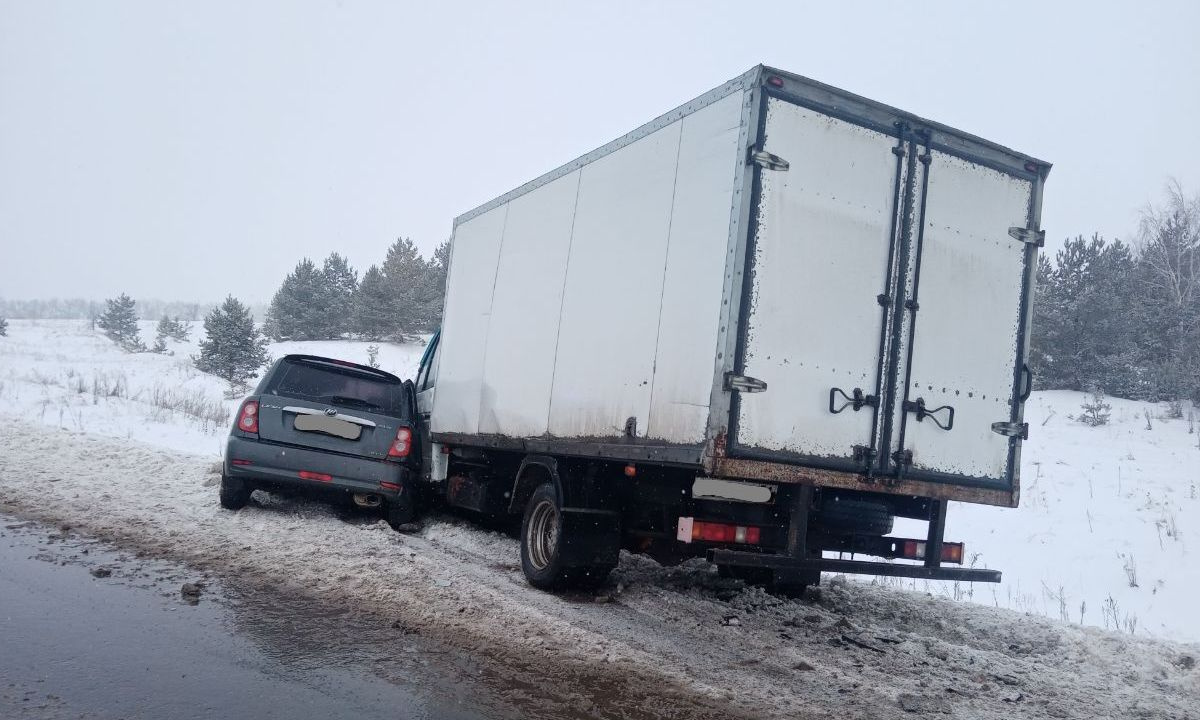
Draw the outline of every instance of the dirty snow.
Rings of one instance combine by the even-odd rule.
[[[916,592],[879,583],[827,577],[816,599],[789,602],[717,576],[703,562],[665,569],[645,557],[627,555],[599,596],[555,596],[529,589],[520,573],[514,539],[455,519],[435,518],[418,535],[398,535],[372,516],[258,493],[254,505],[236,514],[216,506],[217,460],[224,429],[148,402],[156,386],[188,389],[228,404],[219,382],[186,367],[194,347],[176,346],[174,357],[122,354],[78,321],[10,321],[9,337],[0,341],[0,510],[65,523],[148,554],[183,560],[218,574],[233,574],[377,612],[402,627],[470,650],[512,673],[543,677],[560,690],[581,674],[612,676],[633,715],[669,716],[661,697],[677,689],[680,715],[825,716],[874,718],[945,713],[964,718],[1053,717],[1200,717],[1200,647],[1163,638],[1197,638],[1195,620],[1184,606],[1197,588],[1186,544],[1200,519],[1187,485],[1196,466],[1185,420],[1153,421],[1154,430],[1138,431],[1141,404],[1114,401],[1113,424],[1093,430],[1068,419],[1080,400],[1074,393],[1037,393],[1029,406],[1035,436],[1024,448],[1025,491],[1021,510],[955,507],[949,530],[981,555],[976,562],[1006,570],[1006,585],[951,588],[904,582]],[[364,360],[366,343],[304,344],[272,348],[273,354],[299,350]],[[423,347],[383,346],[384,369],[410,376]],[[1086,602],[1084,622],[1099,625],[1107,596],[1112,595],[1121,633],[1076,625],[1076,599]],[[125,377],[127,392],[110,396],[77,389],[100,375]],[[1056,620],[1061,602],[1044,598],[1043,584],[1066,598],[1071,624]],[[1134,556],[1138,583],[1132,588],[1118,552]],[[1169,512],[1178,535],[1158,538]],[[584,711],[598,699],[584,695],[576,699]]]

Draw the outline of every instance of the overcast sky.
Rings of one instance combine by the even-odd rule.
[[[954,126],[1055,163],[1046,191],[1043,225],[1054,242],[1079,233],[1130,238],[1143,203],[1159,198],[1169,177],[1177,177],[1192,194],[1200,191],[1200,2],[709,3],[510,3],[278,2],[61,2],[0,0],[0,298],[21,299],[58,296],[102,298],[125,290],[137,297],[205,301],[231,293],[251,302],[265,301],[300,257],[342,252],[361,270],[380,259],[395,236],[410,236],[425,253],[449,236],[453,217],[620,135],[763,61]]]

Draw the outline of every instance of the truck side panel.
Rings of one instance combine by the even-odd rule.
[[[743,94],[737,92],[683,119],[658,331],[648,431],[649,437],[671,442],[692,444],[703,442],[708,417],[718,339],[722,291],[737,166],[742,160],[738,151]]]
[[[521,436],[540,436],[546,434],[561,306],[580,171],[575,171],[508,203],[508,214],[497,271],[487,342],[479,433]]]
[[[450,270],[446,285],[454,291],[447,293],[444,315],[445,327],[453,331],[442,333],[438,351],[438,373],[434,412],[431,417],[432,432],[452,430],[460,432],[477,432],[479,424],[480,400],[483,389],[482,367],[488,331],[495,274],[508,206],[504,204],[478,216],[472,222],[457,227],[451,250]]]
[[[503,435],[512,438],[619,438],[626,434],[627,418],[635,418],[637,441],[699,446],[704,441],[714,366],[739,137],[743,92],[733,92],[580,167],[458,224],[454,237],[433,426],[434,433]]]

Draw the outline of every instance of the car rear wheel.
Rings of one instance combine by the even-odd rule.
[[[385,520],[393,530],[400,532],[412,529],[408,527],[415,520],[415,511],[409,497],[405,493],[385,503],[384,512]]]
[[[239,510],[247,504],[253,491],[252,487],[243,480],[222,475],[219,497],[220,505],[226,509]]]

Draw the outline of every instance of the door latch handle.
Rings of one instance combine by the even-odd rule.
[[[1023,402],[1027,401],[1031,394],[1033,389],[1033,372],[1028,364],[1022,364],[1022,374],[1024,377],[1025,383],[1024,388],[1020,393],[1018,398],[1019,402]]]
[[[829,413],[836,414],[843,412],[848,406],[857,412],[864,406],[878,407],[878,399],[875,395],[864,394],[861,388],[854,388],[850,395],[840,388],[830,388],[829,399]],[[843,400],[838,406],[838,394]]]
[[[928,417],[940,428],[949,432],[953,428],[955,411],[952,406],[947,405],[932,409],[927,409],[925,402],[923,398],[919,398],[915,401],[904,401],[902,407],[905,412],[912,412],[916,414],[917,421],[921,422]],[[944,422],[937,416],[943,411],[947,411],[948,415]]]

